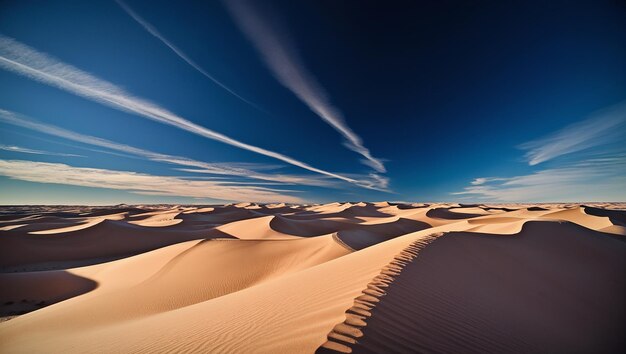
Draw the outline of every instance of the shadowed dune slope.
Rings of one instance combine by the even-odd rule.
[[[0,217],[0,268],[0,299],[7,303],[4,313],[32,311],[0,323],[0,352],[13,353],[272,353],[312,353],[319,349],[364,352],[586,352],[622,351],[624,326],[625,232],[620,224],[626,209],[625,203],[522,205],[359,203],[300,205],[242,203],[225,205],[184,206],[176,205],[93,207],[8,207]],[[20,299],[20,310],[13,299]]]
[[[358,250],[374,245],[402,235],[430,228],[431,225],[421,221],[400,218],[392,222],[369,225],[359,225],[356,227],[338,231],[337,236],[341,241],[349,246],[353,249]]]
[[[75,275],[65,271],[49,271],[47,272],[39,272],[0,274],[0,317],[16,315],[42,308],[49,305],[86,293],[95,289],[98,285],[95,281]]]
[[[365,222],[347,222],[343,219],[337,219],[301,220],[279,216],[275,216],[270,223],[271,228],[285,234],[307,237],[322,235],[336,232],[339,239],[352,248],[358,250],[384,241],[401,235],[425,229],[431,227],[428,223],[421,221],[394,217],[388,218],[379,218],[379,223]]]
[[[461,219],[465,219],[482,216],[485,214],[483,213],[478,214],[470,213],[464,213],[461,208],[456,208],[453,210],[450,208],[435,208],[429,210],[426,214],[427,216],[432,218],[449,219],[456,220]]]
[[[356,227],[355,225],[363,221],[357,220],[334,218],[304,219],[298,219],[291,217],[285,217],[278,215],[270,222],[271,228],[281,233],[305,237],[310,237],[328,234],[347,228]]]
[[[584,206],[583,209],[586,214],[602,217],[608,217],[614,224],[622,226],[626,226],[626,213],[623,211],[607,209],[600,208],[588,206]]]
[[[585,213],[584,209],[579,207],[567,209],[544,214],[541,218],[557,220],[569,221],[593,230],[600,230],[614,225],[609,217],[603,216],[597,216]]]
[[[451,232],[435,240],[410,262],[392,282],[371,312],[364,327],[360,327],[362,334],[351,347],[354,353],[411,352],[472,352],[476,353],[529,352],[561,353],[570,352],[624,352],[624,309],[626,266],[626,243],[606,234],[596,232],[569,222],[527,222],[519,234],[508,236],[498,236],[465,232]]]
[[[118,221],[105,220],[88,228],[70,232],[47,235],[36,235],[23,232],[18,229],[4,232],[0,238],[0,270],[24,270],[65,269],[79,265],[92,264],[111,259],[128,256],[148,251],[175,243],[191,240],[221,237],[231,237],[217,230],[183,230],[173,227],[161,227],[157,228],[140,226]]]

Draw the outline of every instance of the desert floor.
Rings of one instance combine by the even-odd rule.
[[[101,353],[210,352],[218,353],[433,352],[529,353],[624,352],[626,313],[626,203],[518,205],[407,204],[381,202],[377,203],[334,203],[322,205],[242,204],[199,206],[174,206],[54,207],[44,206],[0,207],[0,353]]]

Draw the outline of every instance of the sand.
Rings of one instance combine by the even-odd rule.
[[[360,202],[302,206],[246,203],[204,206],[4,207],[0,219],[0,339],[1,353],[73,353],[96,352],[144,353],[165,352],[266,353],[355,352],[623,352],[624,346],[626,255],[626,204],[595,204],[489,205],[378,203]]]

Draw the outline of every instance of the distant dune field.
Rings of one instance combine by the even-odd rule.
[[[0,353],[137,353],[172,352],[247,353],[407,353],[411,352],[442,353],[625,353],[626,313],[626,203],[521,205],[360,203],[313,205],[258,204],[250,203],[202,206],[29,206],[1,207],[0,220]]]

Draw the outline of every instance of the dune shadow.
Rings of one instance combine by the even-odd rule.
[[[98,283],[90,279],[75,275],[69,272],[60,270],[51,271],[20,273],[0,274],[0,308],[0,316],[5,318],[22,315],[77,296],[90,292],[98,287]]]
[[[583,209],[585,213],[591,215],[601,217],[608,217],[611,222],[615,225],[626,226],[626,211],[606,209],[599,208],[588,206],[582,205]]]
[[[428,217],[442,219],[452,220],[456,220],[472,218],[476,217],[485,216],[482,214],[477,214],[458,212],[454,212],[449,209],[453,208],[434,208],[426,212],[426,216]]]
[[[461,231],[447,233],[437,238],[416,255],[412,252],[395,268],[396,272],[385,288],[370,284],[354,302],[360,306],[346,311],[346,321],[336,326],[328,336],[328,341],[316,353],[350,352],[355,353],[401,353],[424,352],[454,353],[537,352],[556,353],[579,352],[622,352],[625,342],[622,332],[625,315],[620,309],[624,306],[624,257],[626,245],[607,234],[591,230],[570,222],[546,221],[528,221],[519,233],[507,236]]]
[[[355,250],[360,250],[377,244],[400,236],[430,228],[433,226],[425,222],[414,220],[401,218],[394,222],[370,225],[354,225],[356,227],[337,231],[337,236],[341,241]]]
[[[148,227],[130,224],[123,221],[106,220],[84,229],[48,235],[30,234],[19,229],[2,232],[0,239],[0,273],[64,269],[107,262],[143,253],[174,244],[188,241],[215,238],[233,238],[227,234],[215,229],[193,228],[186,229],[175,225],[168,227]]]

